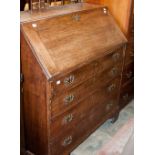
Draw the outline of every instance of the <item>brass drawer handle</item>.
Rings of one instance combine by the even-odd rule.
[[[114,67],[113,67],[110,72],[111,77],[112,76],[116,76],[118,73],[118,68]]]
[[[132,77],[132,71],[131,71],[127,73],[126,72],[126,76],[128,79]]]
[[[73,119],[73,114],[68,114],[70,115],[65,116],[62,122],[62,124],[66,124],[72,121]]]
[[[118,61],[120,58],[120,53],[114,53],[112,56],[112,57],[114,61]]]
[[[69,85],[73,83],[75,78],[73,75],[69,75],[71,76],[65,78],[64,80],[64,84],[67,85]]]
[[[108,88],[108,92],[110,93],[111,92],[116,88],[116,84],[111,84]]]
[[[127,95],[126,93],[123,97],[123,101],[124,99],[125,101],[128,100],[129,96],[128,92]]]
[[[72,142],[72,136],[68,136],[70,137],[65,138],[62,144],[64,146],[70,145]]]
[[[109,101],[109,102],[106,106],[106,111],[109,111],[114,104],[114,102],[113,101]]]
[[[71,103],[74,99],[74,95],[72,94],[69,95],[64,98],[65,105],[66,104]]]

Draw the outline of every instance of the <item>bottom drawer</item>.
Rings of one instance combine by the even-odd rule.
[[[132,78],[127,84],[126,82],[126,86],[125,84],[121,89],[120,102],[120,109],[121,109],[126,105],[133,99],[134,95],[134,81]]]
[[[86,101],[81,102],[80,104],[76,106],[72,112],[73,114],[68,121],[62,127],[59,122],[59,120],[62,124],[63,121],[60,121],[63,117],[61,117],[53,122],[53,130],[51,127],[52,134],[53,134],[51,141],[51,148],[52,154],[57,155],[62,155],[67,153],[71,151],[86,137],[95,129],[106,120],[110,116],[118,110],[118,102],[117,98],[118,94],[116,90],[113,95],[105,95],[105,93],[101,92],[101,90],[98,90]],[[91,106],[87,104],[92,104]],[[102,93],[104,94],[103,96]],[[85,108],[80,108],[83,107]]]
[[[64,155],[68,154],[76,147],[85,139],[98,127],[104,122],[108,119],[112,117],[118,110],[118,109],[115,105],[115,108],[105,115],[101,114],[99,110],[98,112],[96,108],[95,114],[94,112],[90,112],[88,117],[87,118],[82,120],[77,125],[73,126],[72,130],[69,132],[64,133],[62,127],[61,134],[61,135],[56,138],[57,139],[52,140],[50,144],[51,144],[51,149],[52,155]],[[98,117],[99,116],[101,117]]]

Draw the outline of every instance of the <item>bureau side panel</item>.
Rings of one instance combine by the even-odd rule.
[[[45,77],[38,63],[33,55],[29,46],[25,40],[23,35],[21,32],[21,72],[23,73],[24,77],[24,81],[22,85],[23,89],[23,94],[22,92],[23,98],[23,110],[24,116],[25,136],[26,150],[28,150],[35,154],[40,155],[47,155],[48,153],[48,146],[47,119],[47,109],[46,98],[47,92],[46,86],[47,82]]]

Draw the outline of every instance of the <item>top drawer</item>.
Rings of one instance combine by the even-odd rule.
[[[67,74],[68,75],[57,76],[55,77],[54,84],[55,89],[57,93],[62,93],[63,90],[70,89],[78,85],[91,77],[92,77],[101,72],[111,67],[115,66],[118,62],[122,61],[123,63],[123,47],[121,47],[116,50],[105,56],[96,60],[77,69],[72,72]]]

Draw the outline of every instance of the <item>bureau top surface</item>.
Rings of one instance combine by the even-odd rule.
[[[78,10],[71,12],[71,11],[67,14],[60,14],[52,17],[51,12],[49,12],[49,16],[46,18],[39,18],[35,20],[26,22],[21,21],[21,30],[24,36],[31,48],[34,55],[41,66],[48,80],[49,80],[55,75],[66,72],[87,63],[92,60],[105,54],[110,50],[122,44],[126,43],[126,39],[116,24],[112,17],[109,13],[105,14],[103,9],[101,6],[89,5],[88,9],[79,9],[79,4],[77,4]],[[57,11],[61,10],[59,7]],[[46,11],[46,15],[48,14]]]

